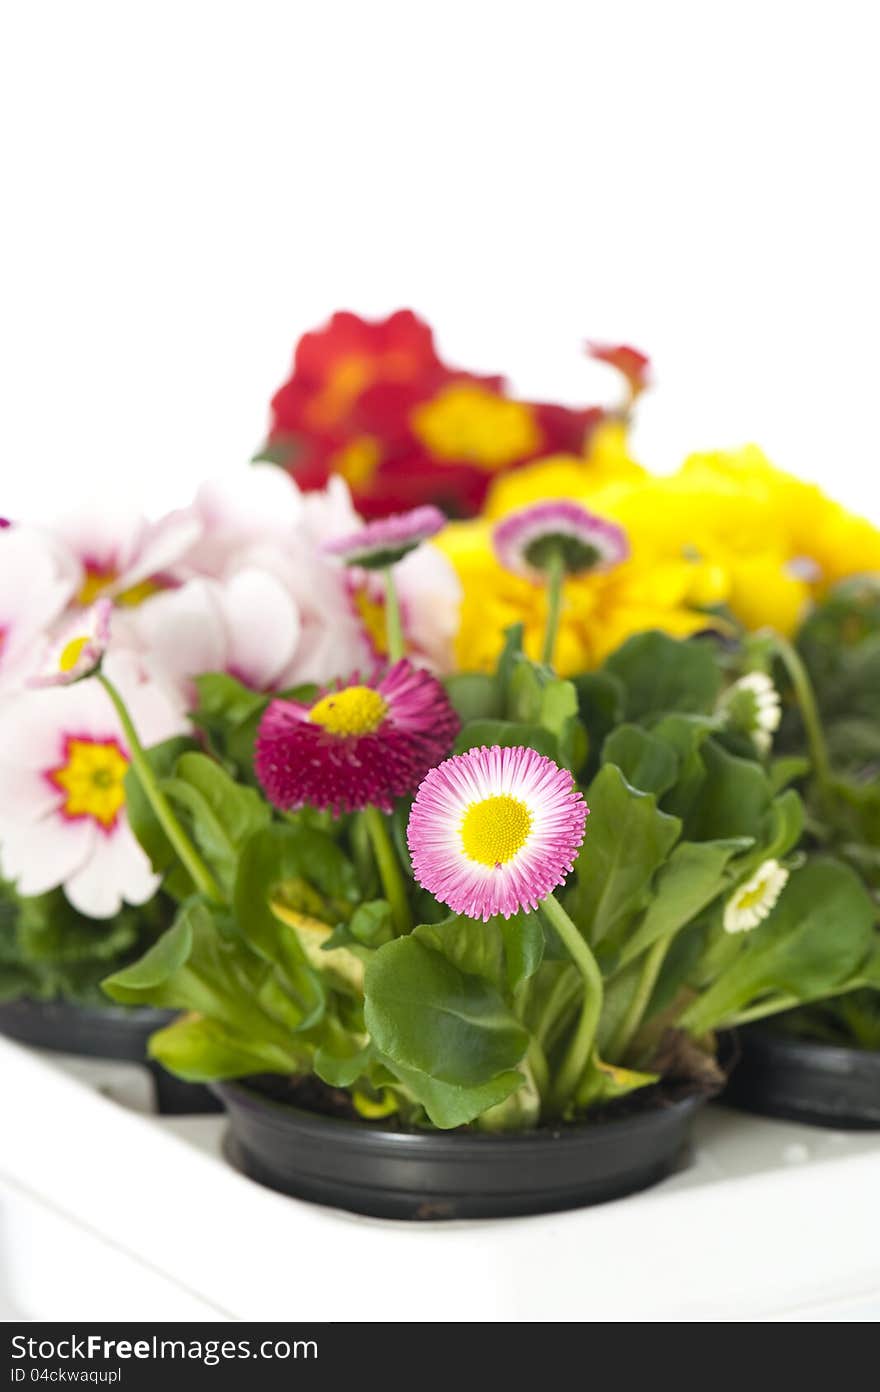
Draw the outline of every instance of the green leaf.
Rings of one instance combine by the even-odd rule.
[[[587,730],[592,744],[598,748],[610,730],[622,719],[625,699],[625,688],[620,680],[607,671],[596,671],[582,674],[574,678],[573,682],[578,700],[579,715]]]
[[[518,1071],[506,1070],[487,1082],[472,1086],[457,1086],[439,1081],[430,1075],[387,1058],[382,1058],[386,1066],[424,1108],[432,1124],[439,1129],[449,1129],[464,1125],[503,1102],[524,1084],[524,1076]]]
[[[652,877],[669,853],[681,830],[680,821],[659,811],[654,795],[633,790],[615,764],[605,764],[591,783],[586,797],[590,811],[586,841],[576,864],[577,882],[572,900],[577,924],[594,944],[613,937],[624,925],[629,916],[643,907],[649,894]]]
[[[699,751],[716,723],[709,717],[684,715],[673,713],[662,717],[651,724],[651,732],[673,748],[679,759],[679,768],[675,783],[665,794],[662,799],[663,810],[685,819],[706,779],[706,770]]]
[[[244,940],[232,918],[195,896],[180,907],[176,923],[140,961],[111,977],[103,984],[108,995],[124,1004],[142,1003],[197,1012],[221,1026],[227,1034],[277,1061],[279,1048],[287,1059],[300,1048],[292,1036],[314,1025],[323,1011],[324,997],[315,974],[297,957],[288,973],[268,965]]]
[[[215,673],[201,674],[194,679],[198,698],[195,712],[196,716],[218,719],[233,726],[241,725],[266,706],[267,698],[263,693],[256,692],[226,673]]]
[[[544,928],[540,915],[534,912],[528,913],[519,912],[508,919],[495,920],[499,925],[504,944],[507,980],[509,988],[514,991],[524,982],[534,976],[543,961],[545,943]]]
[[[504,945],[499,919],[494,918],[484,922],[461,915],[452,915],[438,923],[418,925],[413,931],[412,936],[429,948],[441,954],[462,972],[483,978],[500,988],[505,981],[504,960]]]
[[[504,747],[528,747],[556,761],[559,757],[558,742],[555,735],[537,725],[528,725],[507,721],[473,721],[464,727],[457,738],[454,748],[455,753],[464,753],[474,748],[499,746]]]
[[[474,720],[499,718],[502,713],[501,702],[496,676],[485,673],[460,673],[447,677],[444,684],[451,702],[464,724]]]
[[[682,1024],[698,1033],[719,1027],[760,998],[773,992],[805,1002],[829,994],[855,974],[873,947],[875,911],[870,897],[854,871],[834,859],[810,859],[802,869],[793,872],[778,902],[766,920],[749,933],[736,959],[682,1017]]]
[[[646,1073],[610,1064],[597,1057],[594,1053],[579,1085],[576,1100],[577,1107],[582,1110],[593,1108],[626,1095],[633,1091],[656,1083],[660,1077],[656,1074]]]
[[[156,818],[150,803],[144,794],[134,767],[129,765],[124,782],[127,818],[133,833],[147,854],[154,872],[165,876],[163,887],[176,899],[181,900],[191,894],[195,888],[188,874],[180,864],[176,853]],[[153,771],[160,780],[171,775],[180,755],[196,748],[195,742],[187,737],[175,737],[146,750],[146,757]]]
[[[688,839],[703,841],[725,839],[734,836],[756,836],[769,809],[771,800],[771,787],[765,772],[760,765],[752,761],[739,758],[727,752],[712,738],[704,740],[700,753],[707,775],[692,803],[685,822],[685,834]]]
[[[732,838],[727,840],[678,843],[654,880],[651,900],[639,924],[623,943],[620,950],[619,965],[624,966],[659,940],[673,937],[731,884],[731,879],[725,872],[733,856],[747,849],[751,843],[749,838]]]
[[[665,712],[708,714],[714,709],[721,685],[721,673],[714,648],[705,640],[676,640],[656,630],[631,637],[607,659],[604,670],[620,680],[624,688],[624,715],[627,720],[642,721],[653,715]]]
[[[313,1067],[317,1076],[330,1086],[337,1088],[348,1088],[365,1073],[375,1058],[375,1050],[371,1042],[362,1047],[352,1044],[349,1052],[337,1052],[340,1042],[334,1041],[336,1048],[332,1050],[328,1047],[322,1045],[315,1053]]]
[[[163,791],[188,815],[194,839],[225,890],[231,891],[235,878],[240,851],[250,836],[268,826],[271,820],[270,808],[256,791],[235,782],[215,761],[200,753],[184,753],[176,763],[173,776],[163,780]]]
[[[296,1073],[304,1067],[304,1055],[293,1048],[286,1050],[259,1040],[238,1038],[218,1021],[197,1016],[185,1016],[153,1034],[149,1042],[148,1053],[172,1073],[189,1081],[200,1082],[240,1077],[267,1072]]]
[[[606,738],[602,749],[601,763],[617,764],[625,778],[634,788],[655,794],[659,799],[676,781],[679,769],[679,759],[673,747],[660,738],[637,725],[623,723]]]
[[[460,971],[450,960],[412,936],[398,939],[378,950],[367,971],[365,987],[365,1023],[379,1051],[393,1062],[428,1075],[432,1080],[467,1088],[489,1083],[499,1074],[513,1069],[525,1053],[529,1036],[507,1008],[497,990],[484,978]]]
[[[245,939],[268,960],[278,962],[291,969],[302,959],[295,932],[280,922],[271,907],[273,899],[296,911],[321,920],[333,927],[341,919],[349,918],[359,897],[357,876],[351,863],[337,844],[322,832],[295,825],[271,825],[250,838],[243,848],[239,859],[233,897],[236,916]]]
[[[108,978],[103,986],[110,998],[123,1003],[137,1003],[146,997],[154,1003],[153,992],[172,978],[189,958],[193,942],[192,922],[193,914],[200,911],[201,905],[191,911],[187,909],[180,913],[175,922],[139,960]]]
[[[774,795],[783,791],[792,783],[801,779],[809,773],[810,767],[809,759],[799,756],[777,758],[772,761],[768,769],[768,773],[771,789]],[[880,752],[880,743],[877,750]]]
[[[393,933],[390,905],[387,900],[379,899],[362,903],[358,905],[347,925],[348,931],[354,939],[369,947],[377,947],[391,938]]]

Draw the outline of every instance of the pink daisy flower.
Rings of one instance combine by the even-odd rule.
[[[607,569],[625,559],[629,550],[626,534],[619,526],[590,512],[577,503],[560,500],[541,503],[514,512],[497,524],[492,535],[496,557],[506,569],[530,579],[540,579],[561,559],[561,569],[569,575],[591,570]]]
[[[431,505],[426,505],[367,524],[356,532],[325,542],[324,549],[327,553],[340,557],[348,565],[355,565],[371,569],[382,569],[394,564],[425,541],[437,534],[446,524],[446,518],[439,509]]]
[[[420,787],[411,812],[407,835],[416,880],[455,912],[483,921],[499,913],[508,918],[519,911],[533,909],[565,880],[584,837],[588,810],[569,773],[528,747],[481,747],[448,759],[430,771]]]
[[[373,805],[390,813],[395,799],[411,793],[427,770],[447,753],[461,724],[438,680],[404,659],[396,663],[382,678],[360,683],[355,675],[349,685],[324,691],[311,705],[280,699],[273,701],[264,713],[257,735],[255,764],[257,775],[270,801],[287,811],[307,804],[339,814]]]
[[[28,685],[33,687],[69,685],[93,674],[100,665],[110,641],[112,602],[108,599],[99,599],[87,611],[81,611],[64,625],[61,631],[48,645],[45,657],[38,671],[30,678]]]

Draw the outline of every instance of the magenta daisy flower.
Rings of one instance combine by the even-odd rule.
[[[591,570],[607,569],[625,559],[629,550],[625,532],[617,525],[596,515],[574,502],[560,500],[541,503],[514,512],[497,524],[492,535],[496,557],[506,569],[530,579],[541,578],[557,566],[566,574],[576,574]]]
[[[564,881],[583,839],[588,810],[569,773],[528,747],[481,747],[448,759],[428,773],[421,785],[412,808],[407,835],[416,880],[457,913],[484,920],[501,913],[506,919],[519,911],[533,909]]]
[[[380,519],[363,526],[358,532],[330,540],[323,545],[326,553],[341,557],[346,564],[372,569],[382,569],[394,564],[425,541],[437,534],[446,524],[446,518],[439,509],[431,505],[425,505],[406,512]]]
[[[66,623],[59,634],[48,645],[43,662],[28,684],[35,687],[71,684],[94,674],[100,665],[110,640],[110,624],[113,605],[109,599],[99,599],[88,609]]]
[[[376,806],[390,813],[395,799],[412,793],[427,770],[448,752],[461,724],[442,686],[433,676],[404,659],[396,663],[382,678],[360,683],[355,675],[349,684],[323,692],[311,705],[280,699],[271,702],[262,718],[257,735],[255,765],[259,780],[272,803],[285,811],[308,805],[338,813]]]

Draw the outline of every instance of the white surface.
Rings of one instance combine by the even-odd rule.
[[[880,1134],[846,1134],[748,1118],[713,1107],[701,1118],[692,1165],[653,1190],[598,1208],[533,1218],[424,1226],[367,1219],[278,1196],[233,1172],[219,1154],[223,1120],[207,1117],[163,1121],[127,1110],[95,1091],[101,1067],[76,1079],[54,1061],[0,1040],[6,1115],[27,1118],[5,1135],[0,1152],[0,1216],[14,1240],[4,1244],[0,1285],[12,1307],[28,1318],[107,1317],[108,1301],[120,1317],[187,1319],[196,1309],[231,1319],[693,1321],[880,1320]],[[60,1277],[39,1281],[40,1260],[60,1242],[67,1270],[85,1273],[74,1295]],[[76,1234],[81,1234],[82,1267],[76,1266]]]
[[[181,503],[201,474],[239,467],[261,439],[269,396],[286,374],[296,336],[340,306],[375,315],[409,303],[434,320],[448,356],[476,369],[507,371],[522,391],[574,400],[612,391],[610,373],[581,361],[584,336],[629,339],[655,355],[660,388],[644,402],[637,442],[645,462],[669,469],[688,451],[758,440],[781,465],[823,480],[846,500],[880,517],[876,404],[880,218],[875,172],[880,89],[876,81],[876,8],[862,0],[796,5],[793,0],[744,0],[732,7],[691,0],[544,0],[539,6],[519,0],[327,0],[321,4],[216,0],[6,0],[0,21],[0,119],[5,132],[0,257],[3,513],[22,516],[112,487],[158,508]]]

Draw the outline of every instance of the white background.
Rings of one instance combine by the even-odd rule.
[[[850,503],[880,517],[876,403],[880,309],[875,6],[855,0],[744,3],[480,2],[137,0],[5,0],[0,38],[0,96],[3,143],[0,285],[0,513],[28,517],[110,489],[138,497],[152,510],[184,502],[199,476],[241,466],[262,438],[269,395],[286,374],[295,337],[339,306],[377,315],[409,303],[435,321],[443,350],[468,367],[506,370],[521,391],[575,401],[610,392],[608,371],[581,359],[584,336],[629,340],[654,354],[660,387],[644,404],[636,442],[644,462],[668,470],[690,450],[758,440],[779,464],[822,481]]]

